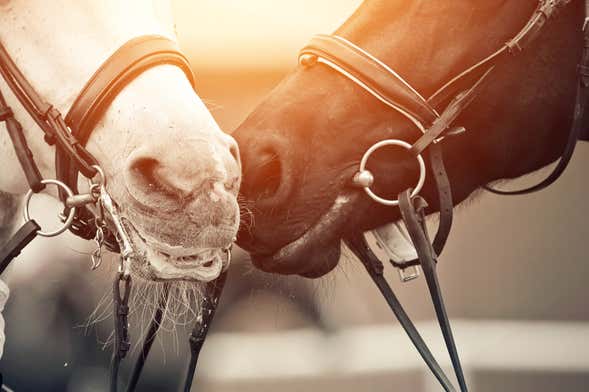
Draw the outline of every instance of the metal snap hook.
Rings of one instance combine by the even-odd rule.
[[[366,167],[368,160],[373,153],[379,149],[386,146],[398,146],[410,150],[412,145],[404,141],[396,139],[387,139],[373,145],[364,155],[361,161],[359,171],[354,177],[354,183],[364,189],[368,196],[378,203],[388,206],[398,206],[399,202],[398,200],[392,200],[383,198],[374,193],[370,188],[373,184],[374,180],[374,176]],[[424,185],[426,177],[426,169],[424,160],[421,155],[417,155],[416,158],[418,162],[420,170],[420,177],[411,195],[411,197],[418,195]]]
[[[37,234],[43,237],[54,237],[59,235],[67,230],[71,225],[74,219],[76,212],[76,208],[72,206],[69,210],[68,215],[65,220],[62,227],[56,230],[47,232],[39,230]],[[60,181],[52,179],[41,180],[41,184],[48,185],[54,185],[60,188],[66,192],[68,198],[72,198],[74,195],[72,190],[64,183]],[[36,193],[31,190],[29,190],[25,196],[25,207],[23,212],[24,216],[25,222],[31,221],[29,209],[30,207],[30,202],[34,193]]]
[[[106,176],[102,168],[98,165],[92,165],[91,167],[95,169],[98,173],[92,178],[88,179],[89,184],[92,189],[92,186],[97,184],[102,187],[106,187]],[[98,177],[97,181],[93,180],[97,177]]]
[[[225,253],[226,257],[226,262],[224,267],[223,270],[226,270],[229,266],[231,262],[232,256],[232,254],[233,242],[232,243],[227,246],[228,247],[223,248],[223,252]],[[235,241],[236,240],[234,237],[233,241]]]

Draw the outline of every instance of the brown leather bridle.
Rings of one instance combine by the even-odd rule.
[[[110,391],[118,390],[118,370],[130,347],[128,332],[128,303],[131,286],[129,266],[133,251],[122,223],[118,217],[116,204],[107,193],[104,175],[96,159],[85,147],[92,132],[118,94],[136,78],[148,69],[165,64],[177,66],[183,71],[194,88],[195,80],[189,63],[174,41],[162,36],[148,35],[132,39],[123,45],[101,65],[81,91],[64,119],[59,111],[40,96],[20,71],[0,42],[0,72],[22,105],[43,131],[45,141],[50,145],[55,145],[56,179],[44,180],[41,175],[26,141],[20,124],[0,91],[0,121],[5,123],[30,188],[27,198],[27,205],[31,195],[42,191],[47,184],[57,185],[60,190],[60,198],[64,205],[63,229],[46,234],[28,215],[28,206],[25,210],[26,223],[0,250],[0,274],[29,242],[38,235],[55,236],[67,229],[85,239],[96,239],[99,253],[103,243],[111,250],[121,253],[121,266],[113,284],[115,335],[111,368]],[[185,380],[184,391],[190,391],[198,357],[214,315],[226,277],[226,271],[216,280],[207,284],[203,303],[189,339],[191,356]],[[147,356],[158,331],[168,301],[169,283],[166,283],[139,356],[127,387],[128,392],[135,390]],[[90,193],[78,195],[78,178],[80,173],[91,182]],[[230,259],[230,249],[225,250]]]
[[[454,124],[456,119],[476,98],[483,84],[492,73],[497,63],[502,59],[522,52],[540,33],[548,20],[561,8],[569,4],[571,0],[540,0],[534,13],[522,30],[512,39],[496,51],[449,81],[427,100],[397,73],[381,61],[353,43],[341,37],[330,35],[315,36],[308,45],[300,51],[299,63],[308,68],[322,64],[344,76],[385,104],[403,115],[423,133],[414,144],[394,139],[380,141],[370,148],[363,158],[358,172],[353,179],[354,185],[365,190],[368,196],[380,204],[391,206],[399,206],[402,218],[418,257],[414,260],[400,262],[391,258],[391,263],[402,271],[411,267],[421,266],[423,270],[437,316],[461,391],[467,391],[467,386],[445,307],[436,271],[437,260],[443,249],[451,229],[453,214],[451,188],[443,162],[443,139],[462,134],[466,129]],[[406,148],[420,163],[421,168],[420,179],[416,187],[400,193],[397,200],[383,199],[370,190],[375,177],[365,167],[366,161],[375,150],[387,145],[394,145]],[[371,249],[363,235],[359,233],[345,239],[346,244],[362,262],[400,323],[426,363],[446,391],[456,391],[454,386],[436,360],[384,277],[383,264]],[[513,192],[501,191],[486,187],[491,192],[507,195],[526,194],[544,189],[558,179],[570,162],[577,140],[584,138],[585,113],[589,96],[589,0],[585,0],[586,17],[583,28],[584,40],[584,50],[578,70],[579,76],[573,123],[566,146],[556,167],[546,179],[533,187]],[[429,155],[430,172],[433,176],[438,194],[440,213],[440,222],[434,241],[430,241],[425,225],[427,202],[418,195],[426,175],[422,157],[425,152]]]

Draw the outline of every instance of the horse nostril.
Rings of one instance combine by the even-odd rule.
[[[258,167],[254,168],[252,174],[254,177],[250,184],[251,192],[255,194],[260,199],[270,199],[277,193],[281,185],[282,171],[282,165],[280,160],[278,154],[270,151],[265,151],[260,155]]]
[[[176,183],[172,171],[159,160],[152,157],[142,157],[133,160],[129,167],[130,176],[128,178],[130,187],[136,192],[148,193],[154,196],[157,195],[164,196],[171,200],[188,195],[192,190],[188,187],[183,187]]]
[[[159,162],[155,159],[151,158],[142,158],[136,160],[131,164],[130,169],[132,173],[132,177],[136,180],[149,187],[155,187],[157,184],[156,172],[156,168],[159,166]]]

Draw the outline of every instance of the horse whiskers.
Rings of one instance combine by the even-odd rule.
[[[140,350],[146,335],[154,314],[160,305],[166,284],[169,291],[167,305],[164,311],[160,328],[160,335],[162,331],[172,335],[173,352],[179,353],[180,341],[184,341],[188,336],[179,336],[179,329],[192,328],[197,318],[202,303],[204,284],[183,281],[167,282],[155,282],[136,279],[133,282],[133,286],[129,303],[129,320],[131,328],[130,332],[133,342],[133,352]],[[82,326],[87,334],[91,326],[100,324],[107,320],[112,323],[113,302],[111,292],[107,291],[102,297],[95,308]],[[97,339],[102,345],[104,349],[114,343],[114,334],[109,324],[109,334],[104,341],[98,337]],[[163,351],[167,345],[160,345]]]

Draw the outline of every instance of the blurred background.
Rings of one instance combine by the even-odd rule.
[[[569,169],[558,183],[540,194],[511,198],[482,194],[457,209],[455,226],[439,266],[440,278],[471,391],[589,391],[589,311],[588,258],[589,224],[588,186],[589,146],[580,145]],[[335,272],[320,280],[273,276],[253,270],[244,252],[237,252],[215,323],[200,360],[195,389],[205,392],[290,391],[436,391],[440,389],[358,262],[347,256]],[[66,235],[57,240],[38,240],[16,261],[7,277],[12,293],[5,312],[7,341],[0,367],[8,384],[18,391],[106,391],[110,346],[104,346],[112,330],[112,319],[108,318],[112,269],[107,267],[90,274],[87,254],[93,246]],[[314,33],[330,33],[354,11],[360,0],[281,0],[174,0],[174,11],[180,41],[197,74],[198,91],[223,129],[230,133],[296,63],[297,52]],[[176,391],[187,363],[187,330],[180,328],[174,333],[164,332],[155,345],[139,389],[146,391]],[[401,285],[395,271],[388,271],[389,279],[443,366],[450,367],[423,278]],[[101,300],[105,320],[85,329],[86,321]],[[50,221],[52,200],[36,200],[35,209]],[[515,188],[534,181],[543,175],[538,173],[513,184]],[[138,341],[141,333],[135,327],[131,339]],[[129,374],[128,362],[122,376]]]

